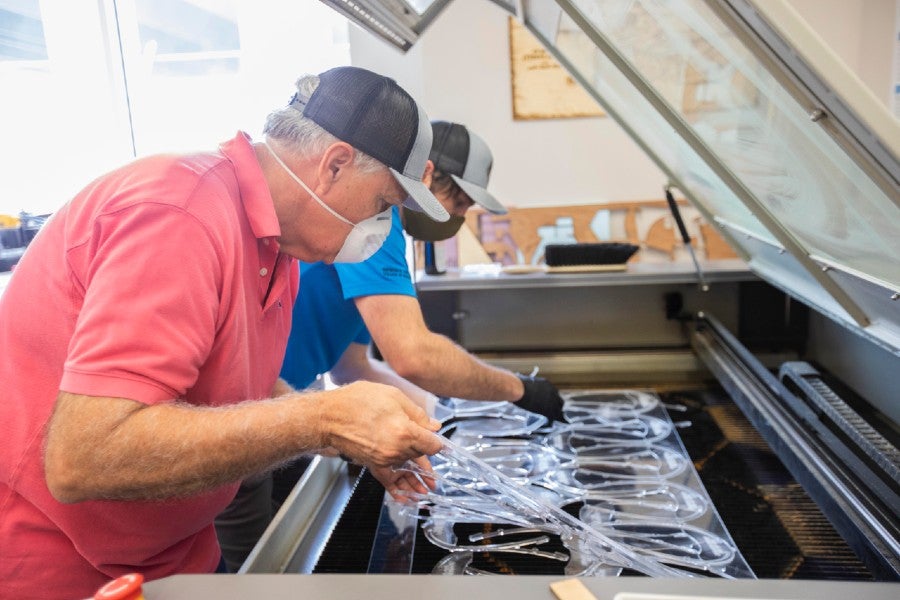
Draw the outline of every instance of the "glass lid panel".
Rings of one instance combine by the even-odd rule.
[[[430,7],[434,4],[435,0],[407,0],[407,3],[420,15],[424,14]]]
[[[665,120],[660,114],[609,59],[600,51],[588,37],[566,14],[562,14],[554,39],[547,40],[550,44],[579,76],[591,86],[603,100],[652,151],[707,210],[718,217],[751,232],[762,239],[775,243],[775,239],[709,166]]]
[[[574,0],[573,4],[664,99],[672,109],[812,255],[896,286],[900,285],[900,209],[898,199],[888,197],[788,93],[701,0]],[[725,196],[712,189],[704,197],[718,216],[759,233],[762,226],[739,217],[733,194]],[[669,164],[693,175],[703,171],[694,164],[695,154],[683,155],[679,147],[677,160]],[[560,48],[583,70],[585,49],[576,50],[572,44],[560,38]],[[601,87],[600,80],[610,77],[602,61],[596,61],[588,80]]]

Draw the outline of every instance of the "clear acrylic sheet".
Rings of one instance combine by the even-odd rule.
[[[686,523],[702,517],[711,506],[704,495],[696,490],[680,484],[648,480],[635,480],[608,485],[601,489],[572,491],[558,487],[543,487],[547,484],[543,482],[531,486],[531,491],[539,496],[546,502],[560,508],[581,502],[593,509],[589,514],[593,520],[602,518],[601,514],[607,514],[606,519],[635,519],[643,521],[660,521],[666,523]],[[430,508],[431,515],[438,518],[451,519],[456,518],[456,522],[484,522],[484,515],[492,514],[493,507],[484,505],[480,501],[475,504],[476,510],[482,511],[473,518],[468,518],[474,513],[456,514],[458,507],[468,505],[472,511],[469,497],[456,499],[457,494],[451,491],[446,496],[450,506],[443,507],[435,505]],[[472,482],[473,486],[489,496],[493,493],[482,482]]]
[[[602,469],[590,484],[576,480],[581,469],[571,469],[578,457],[563,464],[552,449],[535,441],[476,438],[454,435],[453,441],[518,482],[546,486],[558,492],[556,498],[541,489],[542,499],[559,507],[578,501],[586,502],[580,516],[585,521],[611,537],[635,548],[641,554],[653,554],[662,562],[713,572],[722,571],[734,557],[736,550],[728,541],[707,531],[690,526],[686,522],[703,516],[711,506],[703,494],[683,485],[666,482],[658,474],[663,470],[656,466],[657,480],[637,477],[633,473],[624,478],[621,471],[614,472],[612,480],[603,476]],[[548,542],[547,538],[531,538],[494,545],[470,546],[460,545],[454,536],[435,538],[434,527],[439,523],[444,534],[452,533],[452,522],[469,521],[445,506],[433,508],[425,532],[429,540],[445,549],[511,552],[547,557],[546,553],[532,545]],[[493,508],[478,504],[479,515],[472,520],[480,523]],[[619,454],[639,456],[651,448],[638,449],[628,446]],[[666,476],[684,472],[687,461],[680,457],[679,468],[666,470]],[[452,466],[447,462],[438,462],[434,468],[443,472]],[[501,530],[496,533],[524,533],[536,530]],[[485,488],[479,482],[470,482],[476,489]],[[483,536],[469,541],[486,540],[489,536]],[[657,449],[675,456],[679,455],[663,449]]]
[[[504,522],[556,535],[571,552],[570,562],[577,562],[577,572],[584,573],[599,565],[629,568],[651,576],[666,577],[690,577],[693,573],[666,565],[648,554],[642,554],[602,533],[545,500],[530,487],[519,484],[443,436],[439,436],[442,444],[438,459],[450,463],[451,467],[428,473],[410,461],[402,468],[423,477],[434,477],[438,489],[427,494],[405,493],[422,508],[437,506],[454,513],[454,517],[484,517],[486,522]],[[490,489],[492,493],[481,492],[478,487]],[[452,497],[446,495],[447,490],[454,492]],[[418,514],[417,507],[410,507]]]
[[[432,460],[438,477],[438,490],[420,500],[435,521],[429,525],[430,536],[447,534],[447,528],[437,522],[501,523],[521,526],[525,532],[557,533],[553,524],[535,523],[528,512],[510,505],[509,489],[498,491],[496,483],[526,491],[533,500],[569,516],[560,507],[583,501],[582,520],[590,525],[588,539],[597,533],[605,540],[627,549],[626,556],[649,558],[658,566],[668,565],[728,577],[754,577],[715,511],[663,406],[653,393],[630,391],[594,391],[568,395],[565,410],[577,423],[557,424],[526,439],[485,438],[485,430],[456,429],[449,446]],[[599,557],[595,547],[582,541],[564,542],[573,554],[566,571],[571,574],[618,565],[636,568],[605,556]],[[526,553],[543,552],[536,541],[523,544],[504,542],[490,551]],[[435,538],[459,552],[484,549],[446,536]],[[480,412],[462,404],[460,414],[475,416]],[[482,415],[496,407],[480,406]],[[514,527],[493,535],[516,533]],[[466,456],[462,469],[458,457]]]
[[[496,575],[500,573],[478,568],[472,565],[474,558],[473,551],[457,551],[449,554],[438,562],[431,572],[437,575]],[[570,572],[567,566],[566,574],[572,576],[580,575],[585,576],[600,576],[611,577],[618,576],[623,570],[619,567],[606,567],[602,565],[593,565],[590,570],[579,572]]]
[[[444,398],[435,408],[435,418],[444,423],[441,434],[451,430],[477,436],[483,435],[502,436],[526,436],[547,425],[547,418],[523,409],[510,402],[476,401],[453,398]]]
[[[662,540],[673,547],[656,557],[665,562],[708,572],[722,577],[751,578],[755,576],[726,529],[703,485],[665,407],[659,402],[652,408],[638,415],[642,419],[660,419],[669,425],[669,435],[644,446],[669,457],[679,455],[683,469],[661,470],[658,476],[637,479],[633,482],[623,479],[610,479],[614,486],[596,484],[600,479],[594,476],[584,479],[580,473],[575,482],[588,484],[589,493],[596,496],[586,498],[582,514],[596,527],[603,523],[602,531],[642,552],[659,552],[648,547],[641,547],[636,540],[643,539],[648,543],[656,544]],[[590,402],[597,402],[598,424],[609,417],[608,403],[621,404],[624,391],[590,390],[567,396],[576,400],[581,416],[579,424],[589,423]],[[595,446],[594,441],[579,428],[556,437],[551,433],[547,437],[550,444],[581,456],[604,451]],[[625,495],[624,501],[611,496],[601,501],[595,494],[609,493],[615,489],[615,495]],[[558,489],[564,492],[571,482],[557,480]],[[625,413],[622,420],[627,421],[635,416]],[[634,393],[656,396],[652,393],[627,390]],[[677,552],[685,553],[681,558],[676,557]],[[688,562],[686,556],[695,558]],[[681,550],[674,550],[680,544]]]
[[[523,483],[536,483],[559,490],[571,496],[578,497],[591,490],[615,485],[622,480],[650,480],[671,478],[683,472],[688,467],[688,460],[676,451],[660,446],[610,446],[592,447],[588,452],[576,452],[568,445],[564,451],[558,447],[559,436],[555,434],[527,439],[508,439],[488,437],[475,437],[466,433],[455,432],[451,439],[479,458],[513,479]]]
[[[547,434],[547,443],[563,451],[585,455],[594,450],[600,450],[599,454],[604,454],[612,449],[630,446],[645,447],[669,438],[673,428],[672,422],[648,415],[621,421],[611,421],[601,424],[590,425],[581,423],[569,425],[557,424]]]
[[[427,539],[436,546],[453,552],[466,551],[491,552],[497,551],[501,552],[526,554],[568,563],[569,555],[564,553],[541,550],[539,546],[550,542],[550,537],[539,530],[522,528],[517,529],[510,537],[515,539],[504,540],[492,543],[473,545],[460,544],[453,529],[455,522],[451,520],[437,518],[433,516],[424,523],[423,530]],[[469,537],[471,542],[480,541]]]
[[[707,530],[682,523],[676,523],[629,521],[609,521],[610,512],[596,511],[593,506],[585,506],[580,513],[580,518],[611,538],[636,549],[639,553],[652,555],[662,562],[672,565],[678,565],[698,570],[704,570],[725,575],[724,569],[732,562],[737,551],[726,539]]]
[[[605,420],[614,419],[618,420],[632,418],[646,413],[656,408],[659,404],[659,399],[654,395],[645,392],[634,390],[623,390],[614,392],[599,394],[592,392],[573,392],[565,394],[564,415],[568,423],[589,422],[600,418]]]

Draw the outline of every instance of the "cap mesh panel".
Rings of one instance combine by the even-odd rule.
[[[366,70],[352,67],[340,67],[321,74],[319,85],[307,104],[304,114],[333,135],[398,171],[403,172],[410,152],[416,140],[418,127],[418,111],[412,98],[392,80]]]
[[[437,170],[461,177],[464,173],[469,151],[469,134],[465,127],[455,123],[435,122],[433,128],[434,140],[430,157]]]

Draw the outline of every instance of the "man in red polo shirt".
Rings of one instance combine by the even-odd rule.
[[[449,216],[421,182],[431,144],[431,127],[423,111],[395,82],[365,70],[347,67],[300,79],[292,104],[269,115],[263,141],[255,143],[242,132],[210,154],[147,157],[98,178],[53,216],[26,253],[0,301],[0,382],[0,598],[74,598],[87,596],[109,579],[134,570],[151,579],[177,573],[214,572],[220,560],[212,519],[230,502],[240,480],[309,450],[330,447],[370,467],[389,490],[421,488],[416,480],[392,472],[389,466],[437,452],[441,443],[430,433],[438,426],[397,389],[363,382],[316,394],[298,394],[278,378],[299,282],[294,259],[359,262],[378,249],[390,229],[390,208],[400,202],[442,221]]]

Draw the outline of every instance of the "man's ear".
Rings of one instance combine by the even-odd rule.
[[[433,175],[435,168],[434,164],[431,160],[427,160],[424,174],[422,178],[422,181],[425,186],[430,188],[433,180]]]
[[[341,141],[339,141],[330,145],[323,153],[319,163],[317,173],[320,184],[319,192],[323,194],[328,192],[334,184],[347,175],[349,167],[353,166],[356,151],[351,145]]]

